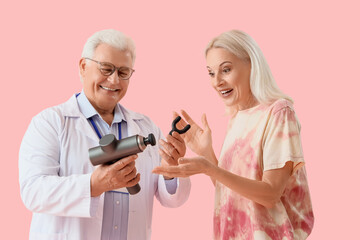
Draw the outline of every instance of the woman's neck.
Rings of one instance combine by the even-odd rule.
[[[248,98],[244,102],[239,104],[238,107],[238,111],[240,111],[248,109],[253,107],[259,104],[259,103],[256,99],[251,93]]]

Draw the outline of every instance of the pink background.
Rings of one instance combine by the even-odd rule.
[[[107,28],[115,28],[133,37],[137,47],[136,71],[132,78],[128,92],[122,103],[129,108],[148,115],[160,126],[165,134],[169,131],[173,110],[185,109],[199,122],[202,113],[206,113],[213,132],[214,146],[218,155],[223,140],[227,121],[222,103],[210,86],[205,65],[203,50],[211,38],[226,30],[239,29],[246,31],[258,42],[266,57],[280,88],[294,98],[296,111],[302,125],[302,138],[308,176],[316,220],[314,229],[310,239],[353,239],[358,235],[359,195],[358,179],[359,157],[359,110],[355,98],[358,94],[360,61],[359,6],[356,1],[342,0],[340,5],[329,1],[181,1],[150,1],[142,3],[122,3],[118,1],[70,1],[58,4],[53,1],[8,1],[0,3],[1,61],[1,160],[0,188],[1,192],[1,239],[27,239],[32,214],[25,208],[20,199],[18,179],[18,150],[24,133],[32,117],[45,108],[64,102],[74,93],[82,90],[78,74],[78,65],[83,45],[88,37],[96,31]],[[186,204],[178,209],[166,209],[156,202],[153,217],[153,239],[211,239],[214,189],[209,179],[204,176],[193,176],[192,181],[192,193]]]

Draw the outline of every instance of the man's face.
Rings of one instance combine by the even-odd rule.
[[[118,71],[116,70],[109,76],[104,76],[99,69],[99,64],[91,60],[81,59],[80,62],[80,71],[83,81],[83,86],[85,94],[92,105],[100,114],[112,112],[117,103],[125,96],[129,84],[129,80],[123,80],[118,75]],[[132,60],[130,52],[117,49],[106,44],[99,44],[95,50],[92,59],[101,62],[110,63],[117,67],[125,67],[132,68]]]

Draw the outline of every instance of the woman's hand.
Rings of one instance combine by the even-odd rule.
[[[196,123],[193,120],[184,110],[181,110],[181,113],[186,122],[182,119],[177,124],[179,129],[183,128],[187,125],[187,121],[192,127],[185,133],[180,135],[184,140],[186,144],[192,151],[198,155],[202,156],[206,156],[206,157],[211,155],[213,151],[212,144],[211,130],[209,127],[205,114],[203,114],[202,119],[203,129]],[[175,117],[179,116],[176,112]]]
[[[179,164],[178,166],[174,166],[164,165],[157,167],[154,168],[152,172],[156,174],[160,174],[170,178],[179,177],[188,177],[193,175],[202,173],[208,175],[209,175],[218,167],[212,163],[205,158],[201,156],[197,156],[199,157],[187,158],[179,158],[178,162]]]

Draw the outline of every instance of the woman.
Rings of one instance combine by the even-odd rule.
[[[271,72],[261,51],[253,39],[244,32],[233,30],[222,34],[211,41],[208,45],[206,51],[207,68],[211,79],[211,84],[225,104],[227,112],[231,115],[219,160],[215,156],[212,145],[211,132],[204,114],[202,118],[203,129],[193,121],[185,111],[180,111],[184,118],[191,126],[190,131],[183,135],[185,141],[188,147],[199,156],[192,158],[179,158],[179,166],[166,166],[154,168],[153,172],[171,177],[185,177],[200,173],[210,176],[216,187],[214,219],[214,239],[306,239],[313,227],[314,219],[306,176],[300,136],[300,125],[295,114],[292,104],[292,99],[281,92],[274,81]],[[181,120],[180,125],[185,126],[186,122]]]

